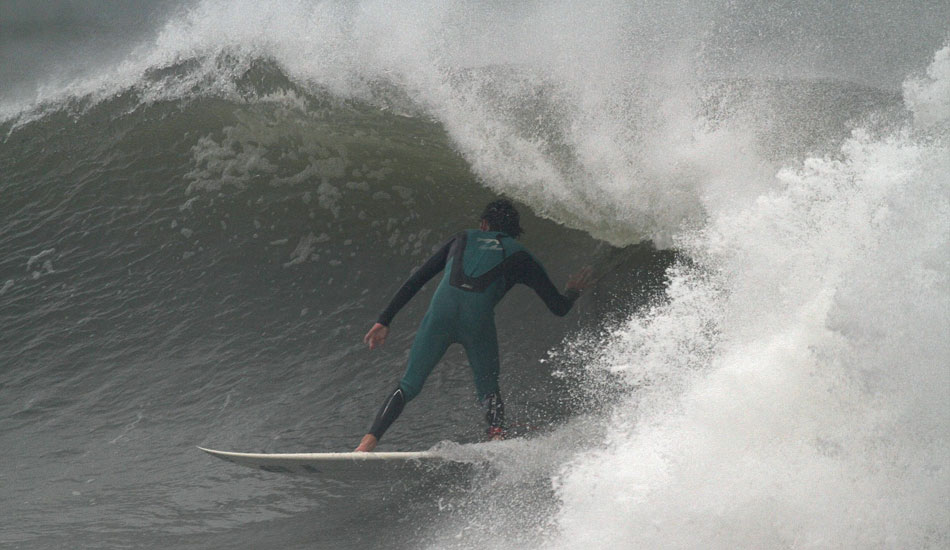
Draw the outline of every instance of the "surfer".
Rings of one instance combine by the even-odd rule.
[[[533,289],[555,315],[565,316],[580,294],[591,282],[591,269],[585,268],[569,278],[563,296],[553,284],[543,268],[517,239],[523,232],[518,211],[509,200],[499,199],[488,204],[482,213],[479,229],[463,231],[453,236],[405,282],[364,338],[371,350],[382,345],[388,336],[389,326],[396,313],[433,277],[444,269],[445,273],[432,299],[412,345],[406,371],[395,390],[386,398],[371,427],[354,451],[361,452],[372,451],[384,433],[401,413],[406,403],[418,395],[427,377],[452,343],[461,343],[465,349],[473,374],[478,398],[486,410],[489,436],[493,439],[504,438],[504,408],[499,389],[499,354],[493,308],[515,284],[522,283]]]

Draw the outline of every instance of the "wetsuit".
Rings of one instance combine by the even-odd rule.
[[[429,280],[444,269],[445,273],[431,301],[430,306],[415,337],[410,353],[407,369],[397,388],[382,406],[369,433],[379,438],[401,412],[404,405],[418,394],[431,371],[452,343],[461,343],[465,349],[473,374],[478,397],[486,407],[490,433],[500,432],[503,420],[503,406],[498,389],[499,355],[493,308],[515,284],[522,283],[532,288],[555,315],[563,316],[570,310],[578,295],[576,290],[568,290],[565,295],[560,294],[542,267],[519,242],[504,233],[468,230],[453,236],[405,282],[379,317],[377,322],[388,327],[396,314],[419,290]]]

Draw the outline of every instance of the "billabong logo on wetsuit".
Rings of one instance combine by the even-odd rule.
[[[477,238],[480,243],[479,249],[484,250],[503,250],[501,244],[497,238]]]
[[[512,256],[508,256],[504,245],[501,241],[502,234],[498,234],[494,239],[475,237],[479,242],[478,246],[480,250],[496,250],[502,252],[502,261],[478,277],[471,277],[465,274],[462,266],[468,233],[462,232],[455,238],[449,253],[452,259],[452,264],[449,282],[453,287],[472,292],[484,292],[494,282],[504,275],[505,270],[512,258],[517,258],[526,253],[519,252]]]

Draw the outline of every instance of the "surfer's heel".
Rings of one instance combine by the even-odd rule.
[[[503,427],[499,426],[492,426],[488,428],[487,433],[490,440],[501,440],[505,439],[507,435],[507,431]]]

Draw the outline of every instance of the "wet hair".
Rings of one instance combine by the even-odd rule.
[[[518,212],[510,200],[506,199],[498,199],[487,204],[480,218],[487,222],[490,231],[496,231],[503,232],[514,238],[518,238],[524,231],[520,226],[520,217]]]

